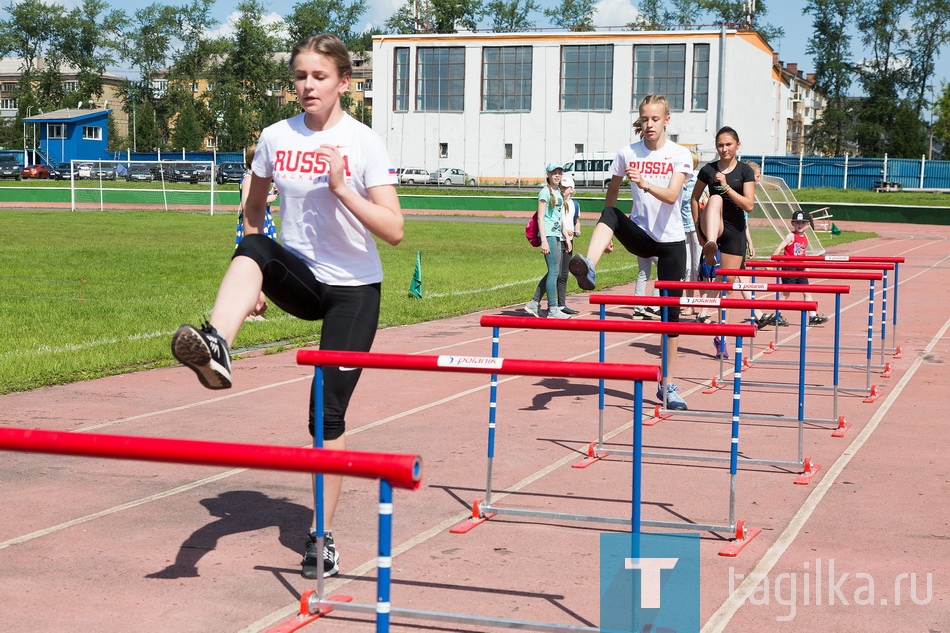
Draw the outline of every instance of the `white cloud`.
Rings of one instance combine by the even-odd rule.
[[[234,33],[236,21],[241,17],[241,12],[235,11],[228,15],[218,27],[209,31],[208,35],[215,38],[220,37],[231,37]],[[283,16],[275,12],[271,12],[263,17],[263,23],[266,25],[280,25],[279,35],[282,37],[287,37],[287,31],[284,22]]]
[[[635,21],[639,15],[637,8],[628,0],[601,0],[595,4],[594,24],[598,26],[622,26]]]

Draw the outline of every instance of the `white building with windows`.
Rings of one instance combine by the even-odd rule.
[[[568,162],[575,153],[611,152],[638,139],[631,128],[642,96],[663,93],[672,105],[668,136],[682,145],[696,147],[704,161],[715,158],[714,136],[724,124],[738,130],[744,154],[786,154],[789,88],[768,44],[755,32],[720,29],[647,32],[629,31],[434,34],[373,36],[374,129],[384,138],[393,161],[398,167],[436,169],[444,167],[461,168],[484,184],[541,180],[547,162]]]

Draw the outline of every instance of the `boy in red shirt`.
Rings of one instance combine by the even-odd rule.
[[[778,246],[772,255],[803,256],[807,254],[808,239],[804,232],[810,224],[809,216],[804,211],[794,211],[791,217],[792,230]],[[813,312],[809,312],[809,325],[819,325],[828,321],[829,317]],[[803,277],[784,277],[780,283],[789,284],[808,285],[808,279]],[[803,291],[804,301],[814,301],[813,296],[808,291]],[[790,293],[784,291],[783,298],[787,299]]]

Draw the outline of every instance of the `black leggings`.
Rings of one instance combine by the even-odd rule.
[[[328,285],[317,280],[308,266],[297,256],[273,240],[262,235],[245,235],[233,256],[247,256],[258,264],[263,274],[263,292],[271,302],[288,313],[304,320],[323,320],[320,342],[320,350],[357,351],[370,351],[378,326],[380,303],[380,284],[349,286]],[[345,432],[345,414],[352,394],[360,377],[361,370],[342,371],[338,368],[324,367],[324,440],[335,440]],[[314,390],[311,386],[309,421],[310,434],[314,435]]]
[[[599,221],[611,228],[618,241],[631,253],[643,258],[657,257],[657,279],[667,281],[683,281],[686,269],[687,253],[685,240],[677,242],[658,242],[649,235],[616,207],[605,207]],[[680,309],[676,307],[668,309],[668,321],[679,322]],[[667,290],[669,296],[679,297],[683,295],[683,290]]]

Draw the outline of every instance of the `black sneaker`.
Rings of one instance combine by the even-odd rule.
[[[762,317],[753,320],[758,330],[761,330],[775,323],[775,319],[774,314],[763,314]]]
[[[652,306],[644,308],[644,317],[647,319],[653,319],[658,320],[662,319],[661,308]]]
[[[199,330],[192,325],[181,325],[172,336],[171,349],[176,359],[196,373],[202,385],[210,389],[223,389],[231,387],[230,366],[230,353],[226,340],[206,321]]]
[[[573,309],[566,306],[560,306],[559,308],[562,313],[569,315],[576,315],[580,314],[579,311]]]
[[[822,315],[817,314],[809,318],[809,325],[813,326],[820,325],[826,323],[829,319],[829,317]]]
[[[339,554],[337,553],[331,533],[326,533],[324,537],[323,557],[319,556],[316,536],[311,534],[306,542],[304,557],[301,564],[302,568],[301,572],[303,577],[310,579],[317,579],[319,572],[318,565],[321,558],[324,572],[322,576],[327,577],[337,574],[339,571],[338,560],[339,562]]]
[[[783,316],[779,315],[778,316],[775,320],[775,324],[782,327],[788,327],[790,324]]]

